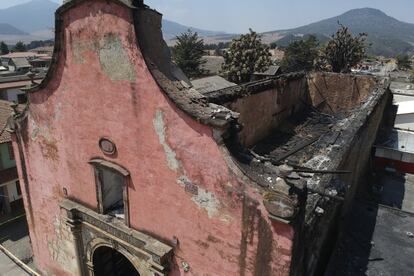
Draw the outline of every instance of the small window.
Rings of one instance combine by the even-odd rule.
[[[12,143],[9,142],[8,144],[9,158],[11,160],[15,160],[13,148]]]
[[[20,182],[18,181],[15,182],[16,185],[17,195],[20,196],[22,195],[20,184]]]
[[[94,165],[95,176],[97,191],[98,205],[99,211],[103,214],[109,215],[125,221],[127,225],[129,224],[128,219],[128,201],[127,190],[129,175],[128,171],[117,165],[100,159],[96,159],[89,162]]]
[[[124,216],[124,203],[123,192],[125,181],[123,176],[111,170],[102,167],[96,169],[101,186],[102,198],[102,206],[104,214],[109,214],[115,216]]]
[[[17,100],[18,104],[23,104],[27,103],[27,98],[26,94],[21,94],[17,95]]]

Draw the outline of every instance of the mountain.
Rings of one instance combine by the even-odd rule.
[[[0,25],[0,39],[10,43],[14,43],[19,40],[26,42],[33,40],[49,39],[53,37],[52,29],[54,28],[54,14],[59,5],[56,3],[49,0],[32,0],[32,1],[0,10],[0,23],[6,23],[24,31],[18,31],[17,29],[13,32],[11,27],[8,32],[6,26]],[[165,40],[170,41],[174,39],[178,35],[190,29],[198,33],[200,36],[205,37],[220,35],[225,35],[225,33],[200,29],[183,25],[169,20],[163,20],[163,31]]]
[[[219,32],[200,29],[186,26],[172,21],[166,20],[164,19],[162,22],[162,28],[165,41],[166,40],[171,40],[175,38],[178,35],[185,32],[190,29],[195,32],[197,32],[200,36],[204,37],[215,36],[226,35],[226,33],[224,32]]]
[[[9,24],[5,23],[0,23],[0,35],[26,35],[28,34],[24,32]]]
[[[396,19],[387,15],[383,12],[377,9],[367,8],[360,9],[351,10],[341,15],[304,26],[290,30],[290,32],[299,33],[321,33],[327,35],[333,34],[338,29],[338,22],[350,28],[355,33],[361,33],[365,32],[372,36],[390,39],[398,39],[409,42],[414,42],[414,24],[407,23],[399,21]]]
[[[54,28],[54,14],[55,10],[59,7],[59,4],[48,0],[32,0],[32,1],[0,10],[0,23],[7,23],[11,25],[28,33],[32,33],[49,29]]]
[[[312,33],[301,35],[303,34],[295,34],[291,33],[276,41],[278,42],[276,43],[278,47],[287,47],[290,43],[301,40],[305,40],[309,38],[312,35],[316,37],[320,45],[321,44],[322,45],[327,43],[330,39],[331,38],[327,36],[319,33]]]
[[[338,27],[338,22],[348,27],[355,34],[364,33],[368,33],[368,43],[372,44],[369,50],[370,54],[389,56],[393,56],[400,53],[405,53],[414,52],[414,24],[406,23],[389,16],[377,9],[365,8],[351,10],[341,15],[327,19],[304,26],[288,30],[284,30],[264,33],[264,37],[277,34],[285,36],[302,36],[308,34],[315,34],[329,37],[337,31]]]

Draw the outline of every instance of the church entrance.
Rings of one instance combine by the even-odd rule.
[[[93,259],[94,275],[97,276],[140,276],[138,272],[133,265],[124,255],[117,251],[109,247],[103,246],[96,249],[93,255]]]

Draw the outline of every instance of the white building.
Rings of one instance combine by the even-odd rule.
[[[398,105],[398,109],[397,113],[394,127],[398,129],[414,131],[414,101],[407,101],[403,102],[400,102],[396,105]]]

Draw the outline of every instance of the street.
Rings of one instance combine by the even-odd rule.
[[[32,259],[32,252],[30,243],[30,239],[28,235],[28,228],[25,215],[23,215],[13,220],[0,224],[0,241],[1,245],[9,251],[20,260],[24,263],[28,265],[29,267],[34,268],[34,265]],[[7,275],[19,276],[22,275],[31,275],[28,273],[18,265],[8,256],[0,250],[0,276]]]

